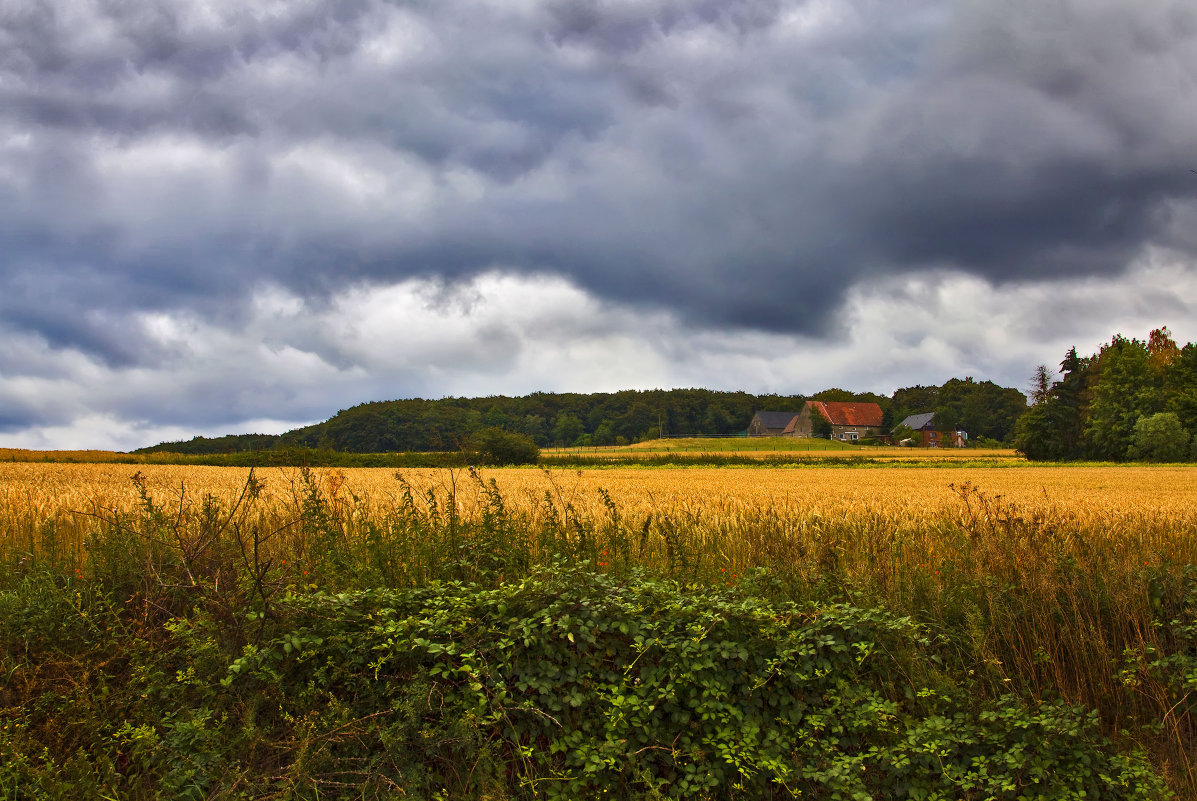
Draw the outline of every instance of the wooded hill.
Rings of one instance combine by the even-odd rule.
[[[527,435],[539,445],[615,445],[661,436],[731,436],[743,434],[754,413],[761,410],[798,411],[806,400],[877,402],[885,413],[884,425],[887,431],[909,414],[935,411],[937,424],[947,428],[959,425],[975,437],[1008,440],[1018,417],[1026,410],[1026,397],[1016,389],[1003,388],[989,381],[977,382],[971,378],[951,380],[939,387],[914,386],[897,390],[891,397],[832,388],[811,396],[725,392],[702,389],[630,390],[613,393],[536,393],[520,397],[493,396],[477,398],[411,399],[371,402],[340,411],[329,420],[278,435],[243,434],[165,443],[140,449],[136,453],[163,452],[206,454],[293,447],[317,448],[360,453],[457,450],[470,435],[484,428],[495,427]]]

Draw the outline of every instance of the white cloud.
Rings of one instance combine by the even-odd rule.
[[[1036,364],[1057,365],[1070,345],[1089,354],[1116,333],[1143,338],[1151,329],[1167,323],[1179,342],[1197,340],[1197,272],[1165,251],[1152,252],[1120,278],[998,286],[960,273],[923,273],[906,280],[885,280],[850,293],[839,337],[821,340],[792,335],[693,329],[672,315],[603,303],[563,278],[492,272],[453,287],[417,279],[375,288],[360,286],[344,290],[318,308],[274,286],[256,293],[251,316],[231,328],[191,315],[142,314],[131,320],[130,335],[149,338],[165,354],[155,367],[109,367],[70,349],[56,349],[33,337],[6,337],[0,350],[0,406],[28,419],[23,426],[9,420],[0,447],[129,449],[159,441],[229,433],[274,433],[326,417],[355,403],[400,397],[513,395],[539,391],[606,391],[693,386],[759,392],[808,393],[832,386],[888,394],[902,385],[933,384],[968,375],[1022,389]]]

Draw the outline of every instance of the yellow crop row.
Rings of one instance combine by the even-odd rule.
[[[510,510],[534,516],[548,494],[555,503],[595,517],[607,514],[599,490],[605,490],[625,518],[668,515],[722,527],[763,519],[847,521],[868,518],[870,525],[915,530],[939,521],[996,513],[992,507],[1067,522],[1070,527],[1117,532],[1137,527],[1145,533],[1197,532],[1197,468],[1180,466],[902,468],[716,468],[694,469],[642,468],[586,470],[501,469],[482,473],[486,481],[493,479]],[[232,504],[244,486],[249,469],[193,466],[19,463],[0,463],[0,532],[28,531],[42,521],[58,519],[61,526],[85,530],[98,514],[132,511],[140,501],[130,477],[139,472],[154,499],[170,508],[191,506],[208,493]],[[393,469],[331,469],[312,471],[330,498],[382,513],[397,504],[402,488]],[[464,470],[408,469],[400,473],[418,496],[453,494],[464,514],[477,507],[479,483]],[[298,510],[304,490],[298,468],[268,468],[255,473],[265,486],[257,506],[261,514],[285,516]]]
[[[1039,467],[1002,468],[901,467],[721,468],[640,468],[585,470],[508,469],[483,471],[512,502],[536,505],[547,491],[580,505],[600,509],[599,488],[606,489],[622,508],[637,509],[754,507],[825,513],[849,513],[862,508],[883,509],[896,516],[919,515],[960,502],[954,488],[967,482],[989,494],[1040,507],[1068,508],[1079,514],[1120,517],[1128,513],[1185,517],[1197,514],[1197,467],[1177,466]],[[249,472],[247,468],[105,464],[13,463],[0,463],[0,506],[9,512],[27,508],[47,514],[91,511],[93,507],[131,509],[138,496],[130,478],[140,472],[152,493],[162,500],[184,489],[194,497],[209,493],[227,500],[235,499]],[[400,492],[395,470],[383,468],[314,469],[321,481],[334,483],[339,493],[353,493],[385,505]],[[397,471],[416,488],[442,492],[454,487],[467,505],[476,489],[464,470],[424,469]],[[274,503],[293,503],[300,474],[296,468],[257,468],[257,478],[265,483],[264,497]]]

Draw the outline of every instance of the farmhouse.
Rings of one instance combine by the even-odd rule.
[[[876,436],[882,434],[883,412],[877,403],[808,401],[794,422],[790,436],[801,437],[814,437],[814,415],[821,415],[831,426],[830,438],[834,440],[847,441],[855,441],[862,438]]]
[[[780,436],[792,436],[793,422],[800,416],[795,412],[759,411],[754,416],[747,429],[747,435],[751,437]]]
[[[908,427],[918,432],[918,438],[914,444],[924,447],[955,447],[962,448],[966,446],[968,438],[967,432],[956,430],[940,430],[936,428],[934,421],[934,413],[921,413],[908,416],[898,425]]]

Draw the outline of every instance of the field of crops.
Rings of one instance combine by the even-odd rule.
[[[685,438],[649,440],[626,446],[596,446],[540,449],[542,464],[549,466],[602,466],[624,464],[646,466],[714,466],[771,464],[784,466],[847,463],[870,464],[919,464],[996,466],[1025,465],[1025,460],[1011,449],[934,449],[887,446],[864,446],[819,439],[726,437],[722,438]],[[349,467],[390,467],[466,465],[461,452],[360,454],[302,449],[194,455],[163,452],[143,454],[96,451],[35,451],[0,448],[0,462],[223,466],[271,466],[304,464]]]
[[[1053,533],[1053,545],[1067,552],[1096,543],[1130,561],[1197,564],[1197,469],[1183,466],[1023,468],[737,468],[554,470],[508,468],[481,474],[501,492],[508,512],[526,520],[529,528],[541,526],[546,512],[567,507],[582,518],[599,521],[609,515],[608,505],[631,527],[650,519],[684,524],[685,538],[696,557],[716,558],[740,569],[768,563],[758,549],[834,531],[852,537],[856,548],[898,540],[921,553],[946,550],[938,541],[971,520],[990,526],[1032,525]],[[0,524],[6,533],[0,552],[22,547],[49,521],[55,521],[57,541],[85,556],[85,540],[115,514],[135,512],[143,502],[131,476],[143,476],[140,486],[171,514],[192,515],[208,494],[231,506],[243,490],[249,470],[236,468],[143,465],[0,463]],[[405,489],[420,499],[453,497],[462,516],[478,513],[486,485],[466,470],[327,469],[305,473],[291,467],[256,471],[259,490],[251,512],[264,528],[282,529],[299,516],[313,482],[345,516],[346,531],[393,516]],[[761,542],[764,531],[775,541]]]
[[[823,439],[780,437],[724,437],[720,438],[680,437],[648,440],[625,446],[608,446],[544,448],[542,454],[549,457],[572,455],[617,460],[627,458],[671,455],[684,456],[709,455],[771,457],[791,457],[797,460],[805,458],[822,460],[831,458],[862,459],[874,461],[929,462],[937,463],[945,461],[989,462],[1006,464],[1026,462],[1016,451],[1006,448],[914,448],[878,445],[861,445]]]
[[[513,468],[482,471],[488,482],[492,478],[514,509],[536,510],[547,492],[591,513],[604,508],[598,490],[606,489],[621,509],[641,515],[649,512],[697,514],[710,521],[769,512],[796,516],[870,515],[898,527],[920,526],[944,513],[961,511],[958,487],[968,484],[988,495],[1020,504],[1038,513],[1093,523],[1146,519],[1182,531],[1197,521],[1197,468],[1189,466],[1099,466],[1043,467],[1022,465],[1016,468],[902,466],[883,470],[847,467],[776,468],[623,468],[568,470]],[[87,513],[100,509],[130,510],[138,504],[138,493],[130,478],[140,473],[151,494],[166,502],[182,494],[196,501],[207,493],[232,502],[243,488],[249,469],[198,466],[0,462],[0,507],[5,515],[34,521],[57,517],[86,529]],[[381,510],[394,503],[401,490],[398,475],[422,494],[456,488],[463,510],[477,501],[478,485],[465,470],[332,468],[312,471],[316,479],[345,499],[353,495]],[[302,494],[299,468],[269,468],[256,471],[262,486],[260,509],[285,514]]]
[[[0,480],[0,629],[44,631],[44,645],[6,653],[0,697],[0,724],[6,721],[12,776],[66,776],[78,750],[118,748],[114,766],[134,752],[130,732],[96,742],[33,728],[19,710],[59,685],[60,671],[79,670],[84,657],[62,651],[63,633],[108,613],[118,623],[79,638],[88,653],[105,649],[86,637],[135,636],[155,640],[187,621],[208,620],[201,662],[225,676],[239,648],[261,649],[274,642],[288,654],[333,634],[291,634],[322,593],[427,591],[430,587],[467,587],[442,603],[468,606],[491,592],[511,599],[563,574],[579,589],[598,581],[608,595],[647,581],[671,582],[669,609],[740,603],[750,595],[770,604],[843,605],[901,616],[927,638],[905,670],[908,690],[879,674],[877,691],[923,727],[940,715],[1015,716],[1062,705],[1092,712],[1094,727],[1110,740],[1100,753],[1127,753],[1139,747],[1182,798],[1195,798],[1197,735],[1197,468],[1182,466],[1033,466],[1008,462],[997,468],[948,464],[879,466],[559,469],[258,469],[161,465],[1,463]],[[337,757],[320,770],[304,766],[302,725],[278,722],[268,752],[293,754],[284,785],[300,797],[325,797],[350,757]],[[195,685],[188,692],[236,720],[236,697]],[[10,756],[36,746],[60,755],[51,767]],[[258,734],[238,728],[239,747],[210,745],[235,762]],[[328,707],[317,729],[339,733],[349,712]],[[259,680],[285,693],[295,678],[264,667]],[[643,620],[666,621],[672,613],[637,602]],[[1007,798],[969,772],[952,786],[985,786],[994,798]],[[174,776],[180,770],[155,761],[145,775]],[[974,770],[976,744],[953,752]],[[104,780],[137,796],[132,780],[111,776]],[[470,734],[490,743],[508,724]],[[555,618],[538,613],[519,625],[547,625]],[[570,632],[561,668],[584,629]],[[347,645],[337,664],[365,658]],[[199,647],[174,635],[168,639],[189,654]],[[171,750],[160,745],[145,752],[167,762]],[[929,697],[943,700],[938,711],[921,708]],[[79,716],[78,695],[61,714]],[[41,610],[66,608],[66,622]],[[524,797],[509,787],[491,797]],[[243,609],[261,622],[247,630]],[[1089,765],[1096,751],[1073,754]],[[440,787],[467,787],[442,776]],[[163,738],[163,723],[144,723]],[[650,738],[643,754],[664,746]],[[319,611],[317,621],[343,614]],[[488,632],[517,624],[491,623]]]

